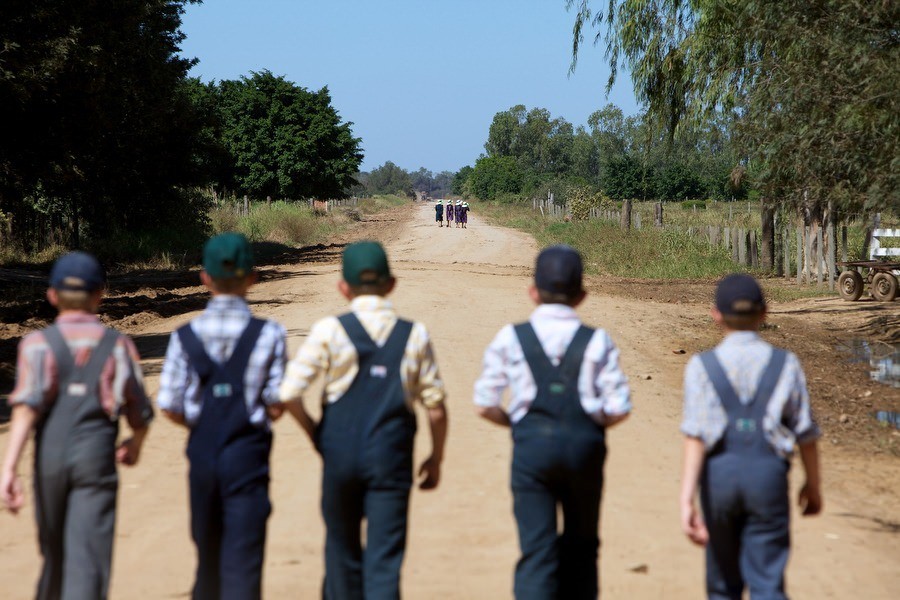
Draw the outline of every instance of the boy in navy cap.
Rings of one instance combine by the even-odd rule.
[[[107,598],[115,521],[118,480],[116,464],[136,465],[153,412],[144,390],[139,354],[130,338],[102,325],[96,315],[105,289],[105,272],[94,257],[80,251],[61,256],[51,271],[47,299],[60,312],[52,326],[25,336],[18,348],[16,386],[8,401],[13,407],[8,446],[0,478],[0,491],[4,505],[15,515],[23,505],[24,493],[16,470],[30,431],[35,428],[34,495],[40,547],[44,560],[36,597],[40,600],[63,598]],[[133,435],[117,445],[119,415],[125,415]]]
[[[439,485],[447,424],[444,388],[425,325],[399,319],[387,297],[395,285],[384,249],[377,242],[365,241],[349,245],[344,251],[340,292],[350,303],[350,312],[338,317],[328,317],[314,324],[305,343],[290,362],[281,389],[281,398],[323,457],[322,511],[326,526],[324,598],[334,600],[390,599],[400,597],[400,572],[406,544],[408,501],[413,478],[413,441],[416,429],[415,402],[421,403],[427,411],[432,441],[432,455],[419,468],[420,489],[431,490]],[[322,420],[315,423],[302,405],[302,396],[319,373],[325,373]],[[366,523],[365,551],[360,537],[363,518]]]
[[[582,283],[582,262],[579,253],[569,246],[551,246],[538,254],[530,297],[537,306],[527,323],[503,327],[485,351],[482,373],[475,385],[474,401],[481,417],[504,427],[511,427],[513,436],[512,489],[522,557],[516,566],[514,591],[516,599],[592,599],[598,596],[599,513],[606,451],[605,430],[625,419],[631,410],[629,385],[619,366],[619,353],[606,331],[584,327],[574,309],[586,298]],[[505,388],[511,389],[508,408],[500,406]],[[563,532],[558,534],[557,509],[562,508]]]
[[[213,295],[203,313],[171,335],[160,379],[158,405],[168,418],[191,429],[186,451],[190,464],[189,476],[192,537],[197,548],[198,564],[192,598],[200,600],[260,598],[267,519],[271,511],[269,496],[269,458],[272,440],[270,420],[281,415],[277,392],[285,368],[286,330],[276,322],[253,317],[245,299],[250,287],[257,281],[251,245],[242,234],[225,233],[209,239],[204,248],[201,280]]]
[[[794,446],[798,444],[807,479],[798,499],[804,515],[816,515],[822,507],[816,439],[821,435],[812,417],[803,371],[795,355],[764,342],[757,333],[766,316],[766,303],[758,283],[750,275],[736,274],[725,277],[717,287],[712,317],[726,336],[714,350],[693,356],[685,369],[683,430],[685,437],[681,499],[681,528],[691,541],[706,548],[706,586],[709,599],[740,599],[746,586],[752,598],[785,599],[784,574],[789,552],[789,520],[788,471]],[[695,501],[698,485],[703,518],[696,512]]]

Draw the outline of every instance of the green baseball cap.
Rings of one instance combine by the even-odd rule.
[[[212,237],[206,242],[203,252],[203,268],[210,276],[216,279],[226,279],[245,276],[253,270],[254,264],[253,252],[250,243],[244,235],[237,233],[229,232]]]
[[[380,283],[387,281],[391,276],[386,252],[380,243],[373,241],[361,241],[347,246],[343,253],[343,264],[342,269],[343,279],[350,285],[356,286],[365,284]]]

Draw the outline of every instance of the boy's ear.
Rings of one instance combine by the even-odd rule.
[[[716,324],[720,326],[724,325],[723,317],[722,313],[713,305],[710,310],[711,317]]]
[[[46,296],[50,304],[55,308],[58,306],[58,293],[56,289],[51,287],[47,289]]]
[[[200,270],[200,278],[201,282],[204,286],[208,288],[212,288],[213,284],[212,279],[205,270]]]
[[[540,296],[537,288],[534,284],[528,285],[528,295],[534,304],[541,304]]]
[[[354,295],[350,286],[345,280],[341,279],[337,284],[337,288],[340,293],[343,297],[349,301],[353,299]]]

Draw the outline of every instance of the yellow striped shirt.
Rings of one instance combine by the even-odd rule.
[[[354,346],[336,317],[327,317],[314,324],[307,339],[289,362],[280,389],[280,400],[286,402],[299,399],[317,376],[325,372],[325,386],[323,402],[334,403],[348,391],[358,372],[358,356]],[[411,407],[416,399],[430,409],[444,402],[445,392],[427,330],[422,323],[415,322],[409,337],[400,367],[401,378],[407,402]],[[398,318],[391,303],[382,297],[367,294],[353,299],[350,307],[374,342],[380,347],[385,344]]]

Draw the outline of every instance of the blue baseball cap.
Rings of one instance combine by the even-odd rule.
[[[715,296],[715,307],[722,315],[750,315],[762,313],[766,308],[766,304],[762,290],[755,278],[746,274],[739,273],[726,276],[718,284]]]
[[[55,262],[50,273],[49,284],[53,289],[68,291],[83,291],[92,292],[105,287],[106,283],[106,276],[103,268],[95,257],[85,252],[75,251],[64,255]]]
[[[580,255],[573,247],[566,245],[554,245],[542,250],[537,257],[534,277],[535,285],[538,289],[553,293],[575,294],[582,291],[583,263]]]

